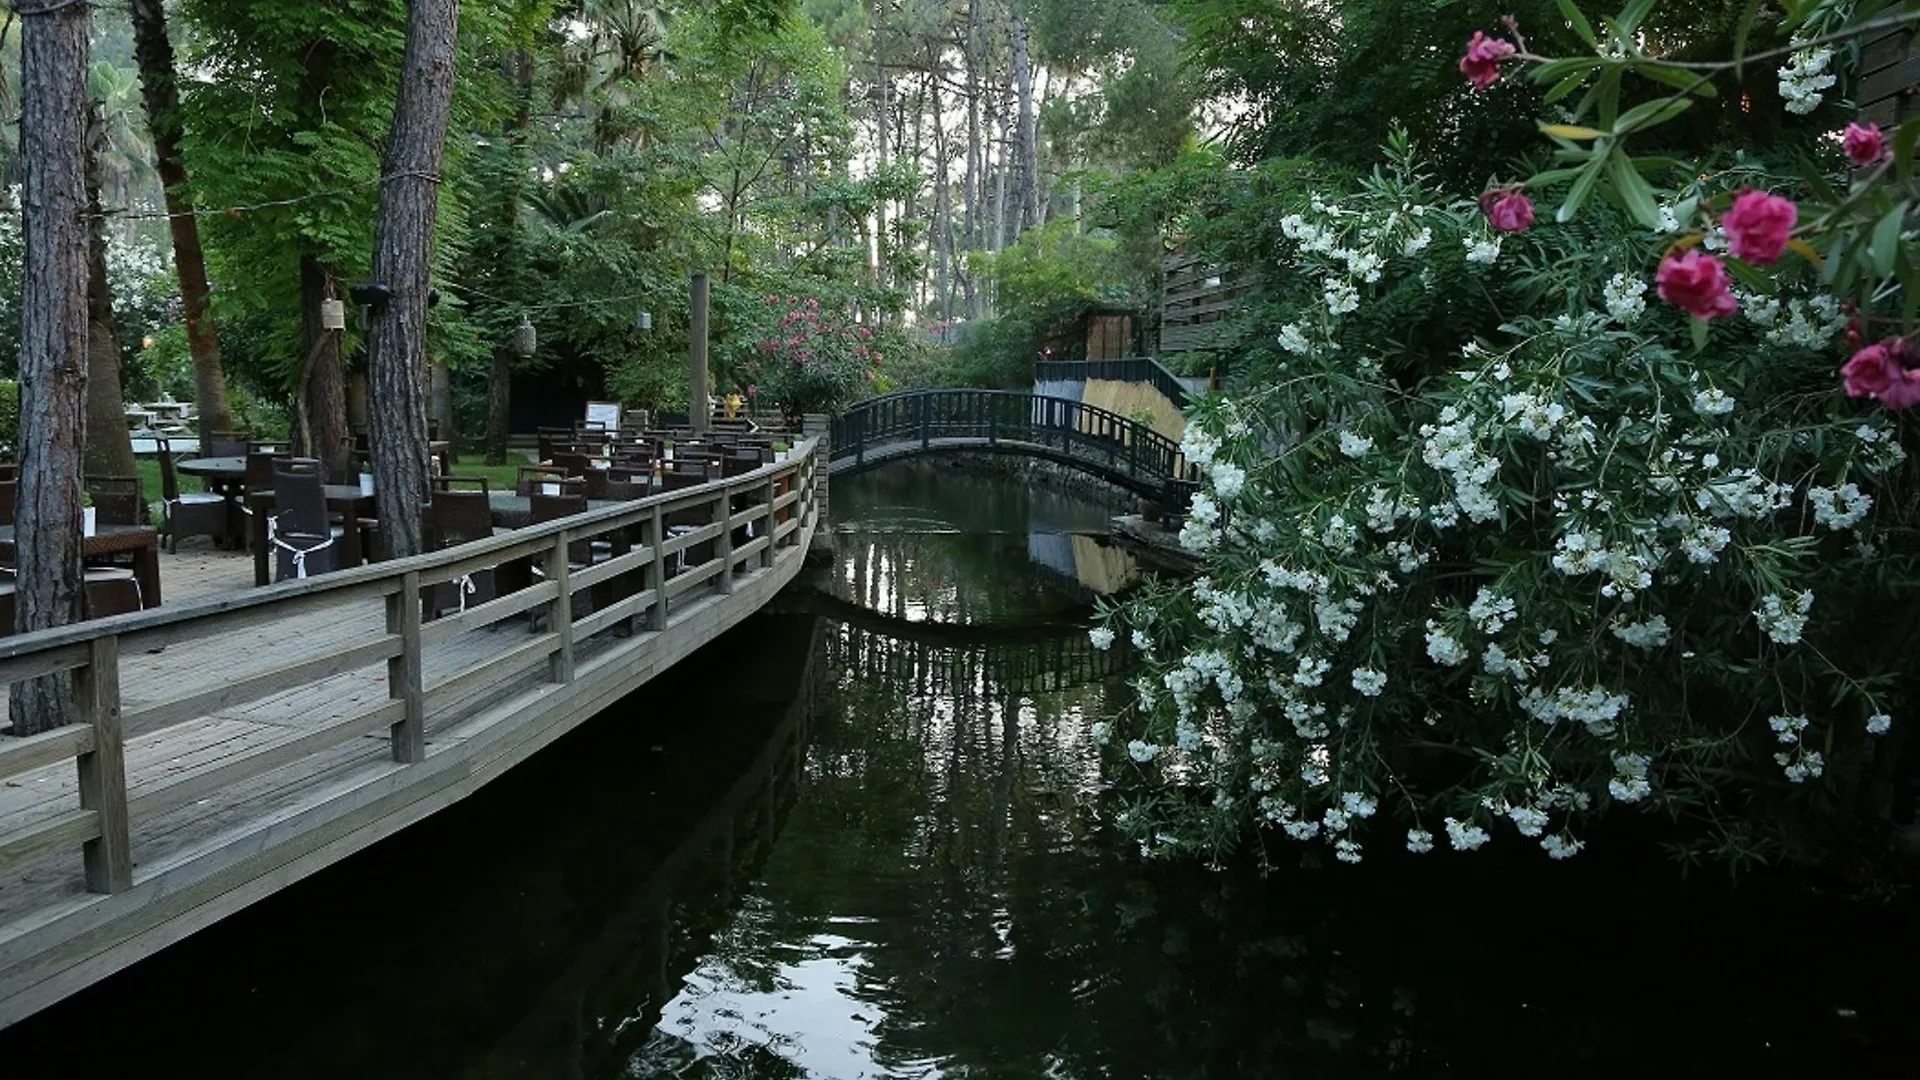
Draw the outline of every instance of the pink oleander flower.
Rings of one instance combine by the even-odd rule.
[[[1855,122],[1848,125],[1843,136],[1843,148],[1851,164],[1858,168],[1863,168],[1878,164],[1886,158],[1888,151],[1883,133],[1877,124],[1870,122],[1863,123]]]
[[[1846,392],[1853,397],[1871,397],[1894,409],[1903,409],[1920,403],[1920,369],[1909,366],[1920,358],[1903,338],[1889,338],[1857,350],[1841,370]]]
[[[1514,45],[1502,39],[1488,37],[1482,32],[1476,31],[1470,41],[1465,54],[1459,61],[1459,71],[1469,79],[1476,91],[1484,91],[1500,78],[1500,62],[1517,51]]]
[[[1747,190],[1736,197],[1731,207],[1720,219],[1726,233],[1731,254],[1751,264],[1766,265],[1777,261],[1785,251],[1797,220],[1797,207],[1791,200],[1759,191]]]
[[[1530,199],[1516,188],[1502,191],[1487,192],[1481,196],[1480,204],[1492,227],[1499,231],[1513,233],[1525,232],[1534,221],[1535,211]]]
[[[1730,315],[1738,310],[1738,303],[1732,294],[1729,277],[1723,264],[1713,256],[1691,249],[1684,252],[1669,254],[1659,266],[1656,276],[1657,292],[1661,298],[1687,311],[1695,317],[1704,320]]]

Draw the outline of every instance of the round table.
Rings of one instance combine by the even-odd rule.
[[[230,456],[187,459],[177,462],[176,469],[181,473],[219,482],[244,482],[246,475],[246,458]]]

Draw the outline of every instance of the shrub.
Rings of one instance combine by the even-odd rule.
[[[1684,853],[1738,860],[1812,857],[1891,762],[1878,736],[1913,709],[1904,653],[1916,627],[1906,596],[1920,579],[1906,545],[1915,510],[1907,431],[1889,414],[1853,404],[1835,391],[1833,345],[1846,320],[1808,272],[1771,297],[1743,296],[1743,313],[1694,352],[1682,314],[1652,299],[1648,237],[1600,214],[1572,227],[1496,236],[1473,204],[1436,199],[1399,146],[1394,166],[1348,192],[1277,209],[1276,271],[1252,317],[1262,340],[1231,394],[1208,399],[1191,421],[1185,451],[1205,477],[1180,539],[1205,559],[1199,582],[1151,586],[1108,614],[1094,643],[1131,642],[1144,659],[1135,704],[1101,728],[1109,768],[1129,793],[1118,823],[1152,853],[1217,852],[1271,828],[1358,862],[1368,844],[1468,850],[1515,833],[1559,859],[1580,851],[1591,819],[1615,809],[1680,818]]]

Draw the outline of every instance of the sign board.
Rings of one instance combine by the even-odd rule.
[[[585,419],[589,425],[597,424],[610,433],[620,430],[622,411],[621,403],[615,402],[588,401]]]

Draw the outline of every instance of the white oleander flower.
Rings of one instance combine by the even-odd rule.
[[[1366,697],[1378,697],[1383,693],[1388,681],[1387,675],[1383,672],[1368,668],[1356,668],[1352,673],[1351,679],[1352,685],[1357,692]]]
[[[1160,752],[1160,746],[1136,739],[1130,742],[1127,747],[1130,757],[1135,761],[1143,764],[1154,760]]]
[[[1095,649],[1105,651],[1111,648],[1115,639],[1115,634],[1111,629],[1104,627],[1097,627],[1090,630],[1088,634],[1090,642]]]
[[[1423,829],[1416,828],[1407,830],[1407,849],[1411,852],[1417,854],[1423,854],[1431,852],[1434,846],[1434,839],[1433,834]]]
[[[1339,447],[1342,453],[1351,458],[1358,459],[1364,457],[1374,446],[1373,439],[1349,430],[1342,430],[1339,435]]]
[[[1886,734],[1891,728],[1891,717],[1884,713],[1876,713],[1868,718],[1865,725],[1868,733],[1875,736]]]
[[[1288,324],[1282,328],[1276,341],[1280,347],[1291,353],[1303,355],[1309,352],[1311,347],[1307,338],[1298,324]]]
[[[1501,241],[1498,237],[1478,240],[1471,237],[1467,237],[1462,239],[1466,250],[1466,262],[1491,266],[1497,259],[1501,249]]]
[[[1449,817],[1444,822],[1446,831],[1451,844],[1458,851],[1472,851],[1484,846],[1490,839],[1490,833],[1478,826]]]

